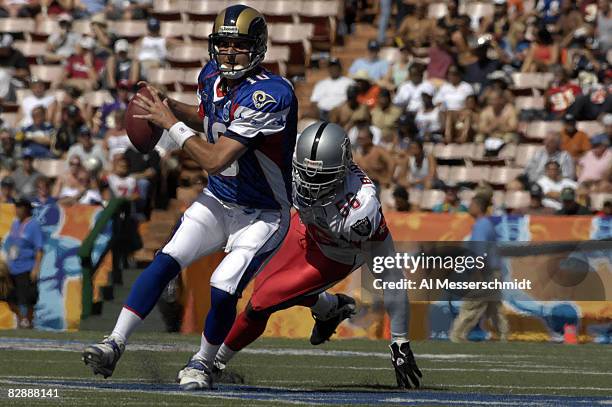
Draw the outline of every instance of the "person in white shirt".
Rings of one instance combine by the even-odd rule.
[[[465,106],[465,101],[467,97],[474,94],[474,90],[470,84],[461,80],[460,72],[456,66],[451,66],[448,71],[447,76],[448,82],[445,82],[439,89],[433,101],[436,106],[440,106],[441,109],[445,111],[461,111]]]
[[[61,62],[75,53],[77,44],[81,41],[81,34],[72,31],[72,25],[73,19],[71,15],[67,13],[63,13],[58,17],[59,27],[59,31],[52,33],[47,40],[47,52],[44,59],[48,62]]]
[[[416,112],[423,107],[421,95],[424,92],[434,95],[435,91],[435,87],[429,82],[423,80],[424,67],[420,64],[413,64],[409,70],[409,81],[400,86],[393,101],[394,104],[404,108],[410,112]]]
[[[434,106],[432,94],[430,90],[422,92],[421,97],[423,104],[421,108],[417,112],[415,119],[415,123],[419,132],[419,140],[426,141],[442,141],[442,119],[440,109],[438,106]]]
[[[149,18],[147,21],[147,26],[148,32],[146,36],[142,38],[137,59],[140,61],[143,74],[146,77],[150,68],[157,67],[161,65],[165,60],[167,55],[167,48],[166,39],[160,35],[160,30],[161,26],[159,20],[155,18]]]
[[[315,105],[318,112],[317,116],[322,120],[328,120],[328,116],[330,111],[346,102],[347,89],[355,82],[351,79],[342,75],[342,67],[338,59],[332,58],[329,62],[329,77],[318,82],[314,86],[310,100]]]
[[[58,203],[69,205],[79,203],[77,204],[92,205],[100,205],[103,201],[102,197],[98,189],[92,184],[91,176],[87,170],[81,168],[77,175],[78,185],[74,187],[67,185],[61,188],[58,198]]]
[[[39,106],[43,106],[49,113],[49,107],[55,100],[55,96],[46,93],[46,85],[36,77],[32,77],[30,81],[30,89],[33,93],[27,96],[22,100],[18,114],[17,123],[18,121],[20,127],[28,127],[33,123],[32,116],[32,110]],[[50,117],[46,118],[50,120]]]
[[[95,158],[101,162],[105,169],[108,165],[107,155],[102,146],[93,142],[90,129],[84,125],[79,130],[78,142],[69,148],[67,153],[67,157],[79,156],[81,163],[87,163],[90,158]]]
[[[538,179],[537,183],[541,188],[545,198],[542,202],[543,206],[559,210],[562,206],[560,196],[562,190],[567,187],[571,188],[575,190],[577,187],[577,183],[570,179],[561,177],[561,169],[559,163],[551,160],[546,164],[545,171],[545,175]]]

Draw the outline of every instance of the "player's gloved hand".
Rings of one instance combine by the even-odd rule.
[[[419,378],[422,378],[422,374],[417,365],[410,347],[410,341],[395,341],[390,345],[391,355],[391,361],[394,368],[398,387],[403,388],[418,388],[420,384]]]

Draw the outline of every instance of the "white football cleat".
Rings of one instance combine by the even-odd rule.
[[[211,370],[206,365],[204,360],[194,355],[183,369],[180,370],[177,376],[177,380],[181,389],[189,391],[206,390],[212,389],[213,378]]]
[[[101,374],[106,378],[112,375],[118,361],[125,349],[125,344],[122,342],[111,337],[106,337],[103,341],[97,344],[88,346],[82,353],[82,359],[84,363],[92,368],[94,374]]]

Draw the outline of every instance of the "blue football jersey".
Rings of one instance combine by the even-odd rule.
[[[210,61],[203,68],[198,78],[199,113],[204,122],[204,128],[208,142],[215,143],[219,137],[229,137],[247,146],[247,151],[229,167],[219,174],[209,176],[208,188],[215,196],[224,201],[259,209],[289,209],[291,205],[291,180],[292,160],[297,134],[297,101],[291,84],[287,80],[264,69],[259,69],[245,77],[240,84],[225,94],[219,86],[221,79],[215,61]]]

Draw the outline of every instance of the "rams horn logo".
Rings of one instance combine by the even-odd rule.
[[[277,101],[270,95],[264,92],[265,91],[258,90],[253,93],[252,98],[255,108],[260,109],[270,103],[276,103]]]

